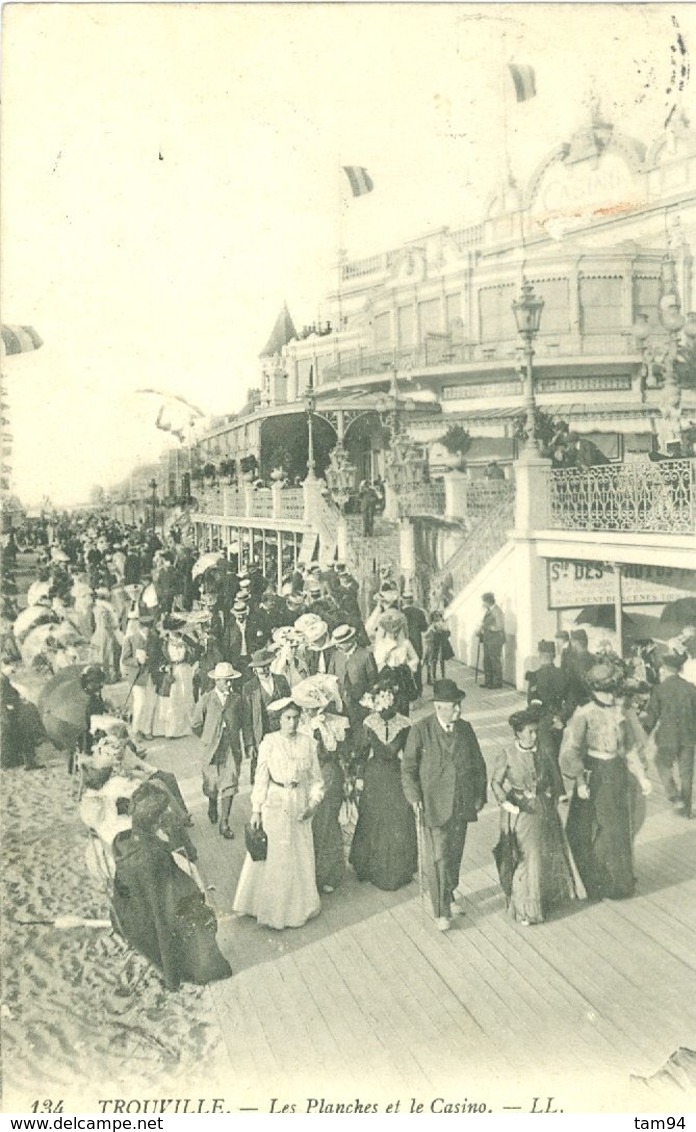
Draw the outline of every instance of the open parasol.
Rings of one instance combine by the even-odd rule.
[[[34,605],[22,610],[13,623],[13,634],[17,643],[21,645],[32,629],[44,624],[58,624],[58,617],[46,606]]]
[[[35,606],[43,599],[48,598],[50,590],[50,583],[46,581],[35,581],[29,587],[27,593],[27,607]]]
[[[660,625],[668,625],[677,632],[682,630],[687,625],[696,625],[696,597],[685,597],[666,604],[660,616]]]
[[[72,626],[63,622],[58,624],[48,623],[36,625],[27,633],[21,644],[22,662],[29,667],[39,655],[46,650],[48,638],[52,638],[61,646],[68,648],[75,646],[82,645],[86,647],[87,643],[78,631]],[[74,653],[75,660],[79,659],[79,653]]]
[[[84,665],[72,665],[60,671],[50,678],[40,693],[37,704],[46,732],[55,745],[65,750],[72,750],[86,727],[87,721],[86,717],[88,698],[81,685],[80,680]]]
[[[197,560],[192,569],[192,578],[194,579],[202,575],[212,568],[219,564],[221,556],[220,552],[215,551],[204,554]]]
[[[575,618],[576,623],[609,630],[616,630],[616,613],[614,604],[605,604],[603,605],[590,605],[581,610]],[[624,636],[633,634],[636,629],[636,622],[627,614],[622,612],[622,631]]]

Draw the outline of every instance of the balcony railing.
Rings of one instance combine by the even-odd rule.
[[[667,534],[696,533],[696,462],[691,458],[648,463],[627,463],[578,469],[549,470],[550,527],[571,530],[661,533]]]
[[[443,482],[425,483],[420,482],[404,485],[399,489],[398,504],[400,517],[433,516],[443,516],[445,511],[445,488]]]
[[[510,337],[476,343],[450,340],[445,336],[437,336],[414,348],[387,348],[376,351],[359,349],[339,357],[336,363],[324,365],[321,371],[321,382],[326,383],[342,378],[379,375],[395,364],[400,371],[438,369],[477,362],[495,362],[505,361],[512,365],[516,363],[520,350],[519,342]],[[625,333],[577,336],[567,335],[541,334],[535,350],[540,359],[580,355],[625,356],[637,353],[633,337]]]
[[[276,519],[288,520],[303,525],[304,515],[304,493],[302,488],[253,488],[249,485],[243,485],[240,489],[233,487],[209,488],[197,491],[198,511],[201,515],[221,516],[225,518]]]
[[[280,501],[280,517],[290,519],[297,519],[302,520],[304,515],[304,493],[302,488],[287,488],[282,490],[279,497]]]
[[[514,499],[515,493],[515,479],[486,480],[482,479],[468,481],[466,489],[466,517],[476,518],[487,515],[491,510],[499,507],[501,503]]]

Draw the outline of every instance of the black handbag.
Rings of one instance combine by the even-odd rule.
[[[252,860],[256,862],[266,860],[267,854],[268,840],[267,835],[262,826],[256,827],[252,826],[250,822],[245,827],[245,842],[246,848]]]

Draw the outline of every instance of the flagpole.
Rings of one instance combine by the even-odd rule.
[[[344,227],[344,201],[343,184],[344,170],[340,161],[340,155],[337,154],[337,164],[336,168],[337,174],[338,212],[337,286],[338,330],[341,331],[343,325],[342,294],[343,263],[345,250],[344,245],[345,234]]]

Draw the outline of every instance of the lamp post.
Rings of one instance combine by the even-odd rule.
[[[152,495],[151,504],[152,502],[152,529],[154,535],[156,532],[156,517],[157,495],[157,480],[153,477],[149,483]]]
[[[681,442],[681,398],[682,390],[679,372],[680,363],[693,364],[694,348],[696,344],[696,312],[682,313],[674,263],[671,255],[667,254],[663,259],[661,277],[662,294],[658,306],[659,330],[652,327],[647,314],[642,313],[637,316],[633,326],[633,334],[641,349],[643,361],[641,396],[644,401],[648,389],[661,389],[660,406],[661,419],[657,427],[660,448],[666,452],[667,445]]]
[[[313,417],[315,410],[316,400],[313,388],[310,386],[304,398],[304,404],[307,416],[308,436],[307,480],[316,480],[314,453],[313,422]]]
[[[526,364],[524,390],[527,435],[525,451],[531,454],[538,452],[539,445],[536,429],[535,411],[536,407],[533,366],[534,350],[534,342],[539,332],[544,301],[535,295],[532,284],[525,278],[523,278],[520,296],[512,305],[518,332],[523,339]]]

